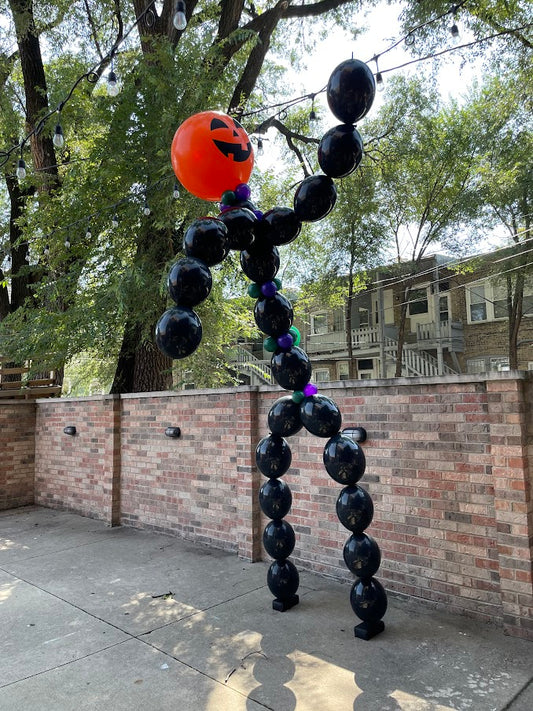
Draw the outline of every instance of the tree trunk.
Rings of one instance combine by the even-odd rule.
[[[508,284],[508,351],[510,370],[518,370],[518,338],[522,316],[523,308],[524,272],[520,270],[516,277],[515,285],[513,290],[510,278]]]
[[[23,233],[18,221],[23,213],[25,200],[30,191],[21,191],[18,180],[6,170],[5,179],[10,199],[9,239],[11,258],[11,297],[8,311],[13,312],[22,305],[30,294],[27,268],[29,264],[29,246],[27,241],[22,241]],[[23,272],[26,267],[26,273]]]
[[[405,332],[409,301],[409,296],[411,288],[410,284],[405,287],[402,303],[400,310],[400,315],[398,335],[398,341],[396,357],[395,377],[401,377],[402,373],[402,366],[403,352],[405,340]]]
[[[145,392],[152,392],[171,389],[172,385],[172,376],[171,372],[172,360],[162,354],[154,343],[142,339],[142,326],[129,322],[126,326],[114,379],[110,392],[114,394],[120,393]]]

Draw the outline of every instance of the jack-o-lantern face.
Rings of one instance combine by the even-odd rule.
[[[252,147],[247,135],[241,125],[235,119],[229,119],[229,122],[217,117],[212,120],[210,125],[215,146],[227,157],[232,156],[233,160],[237,162],[242,162],[248,159],[252,151]]]
[[[248,182],[253,167],[254,157],[250,140],[242,126],[230,116],[220,112],[206,111],[192,116],[182,123],[174,137],[171,150],[171,161],[175,174],[184,187],[195,196],[210,201],[219,201],[225,190],[234,190],[237,185]]]

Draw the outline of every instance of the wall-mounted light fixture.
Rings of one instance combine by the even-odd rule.
[[[68,435],[72,436],[76,435],[77,431],[75,426],[66,426],[63,430],[64,433]]]
[[[367,438],[367,430],[363,427],[348,427],[342,430],[342,434],[351,438],[356,442],[361,443],[365,442]]]
[[[169,437],[170,438],[179,438],[181,435],[181,431],[180,427],[172,427],[170,426],[165,429],[165,436]]]

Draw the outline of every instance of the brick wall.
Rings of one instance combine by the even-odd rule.
[[[533,450],[533,379],[526,374],[504,373],[491,375],[344,382],[322,387],[320,391],[336,400],[343,414],[343,426],[364,426],[369,434],[366,444],[367,470],[362,482],[374,499],[375,515],[368,532],[379,542],[384,560],[376,576],[391,590],[444,604],[447,609],[501,622],[508,633],[533,638],[532,550],[533,536],[533,508],[531,494]],[[256,497],[263,479],[254,466],[255,445],[267,432],[267,414],[273,401],[285,393],[277,388],[242,388],[36,402],[35,501],[43,505],[64,508],[111,522],[166,532],[230,550],[252,560],[260,558],[263,522]],[[293,507],[288,517],[298,536],[293,558],[300,567],[342,578],[351,578],[342,560],[342,548],[349,534],[336,519],[335,502],[342,488],[326,474],[321,458],[325,441],[303,431],[290,439],[293,463],[285,478],[293,493]],[[177,440],[164,437],[167,426],[180,426],[183,435]],[[78,429],[75,438],[63,434],[63,427],[73,423]]]
[[[120,487],[120,399],[115,396],[100,396],[80,399],[41,399],[37,404],[35,452],[35,503],[52,508],[67,509],[91,517],[114,523],[119,523]],[[69,436],[63,432],[64,427],[74,425],[77,431],[76,436]]]
[[[35,414],[35,403],[31,401],[4,401],[0,402],[0,510],[8,509],[31,504],[34,500]]]

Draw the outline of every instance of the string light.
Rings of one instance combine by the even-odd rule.
[[[315,113],[314,102],[315,96],[313,93],[311,96],[312,103],[311,108],[309,115],[309,121],[313,121],[317,120],[316,111]]]
[[[174,199],[178,199],[180,197],[180,193],[178,184],[176,181],[174,184],[173,193],[173,197]]]
[[[44,247],[43,254],[46,256],[48,256],[50,252],[49,245],[47,245]]]
[[[264,149],[263,142],[262,138],[259,137],[257,140],[257,156],[260,156],[264,155]]]
[[[117,214],[116,213],[113,215],[112,222],[112,227],[116,228],[119,224],[119,219]]]
[[[53,138],[53,143],[56,148],[61,149],[63,148],[65,142],[62,128],[59,122],[56,125]]]
[[[187,25],[186,14],[186,6],[184,0],[177,0],[176,5],[176,9],[173,18],[173,24],[176,30],[181,31],[185,30]]]
[[[145,200],[143,209],[143,213],[145,216],[149,216],[151,214],[151,210],[147,201],[147,199],[145,196]]]
[[[66,249],[70,249],[71,245],[70,239],[68,235],[67,238],[65,240],[64,245]]]
[[[26,177],[27,173],[26,168],[26,164],[23,158],[21,157],[18,162],[16,173],[17,178],[20,180],[24,180]]]
[[[457,24],[456,23],[456,16],[458,9],[458,5],[453,5],[450,11],[453,17],[453,23],[450,28],[450,32],[453,42],[457,45],[460,40],[460,32]]]
[[[88,225],[86,231],[85,236],[87,240],[91,240],[92,238],[92,234],[90,225]]]
[[[118,95],[120,89],[119,86],[117,76],[114,70],[113,63],[112,59],[111,65],[111,69],[108,75],[107,80],[107,91],[109,96],[114,97]]]

